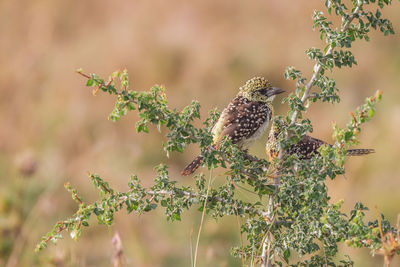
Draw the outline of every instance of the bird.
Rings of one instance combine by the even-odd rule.
[[[232,143],[237,145],[240,149],[245,150],[255,141],[261,137],[265,132],[273,114],[273,108],[272,103],[276,95],[285,91],[276,87],[272,87],[271,83],[264,77],[253,77],[240,87],[237,94],[223,111],[211,131],[213,137],[211,148],[218,149],[221,141],[226,136],[231,139]],[[202,164],[203,156],[199,155],[189,164],[182,170],[181,175],[186,176],[191,174]]]
[[[291,145],[286,152],[290,155],[297,154],[301,160],[308,160],[319,153],[318,150],[322,145],[331,145],[324,141],[310,136],[306,134],[300,141],[295,144]],[[274,158],[278,157],[279,153],[277,146],[278,144],[278,137],[280,133],[280,128],[272,124],[266,145],[266,150],[268,161],[272,162]],[[345,152],[347,156],[360,156],[370,154],[376,151],[373,149],[349,149]]]

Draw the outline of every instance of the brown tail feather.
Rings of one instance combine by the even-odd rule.
[[[203,158],[203,156],[201,155],[199,155],[188,165],[181,171],[181,175],[186,176],[187,176],[195,172],[202,162]]]
[[[348,149],[346,155],[349,156],[357,156],[366,155],[371,153],[375,153],[375,150],[373,149]]]

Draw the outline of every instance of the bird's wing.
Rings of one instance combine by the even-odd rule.
[[[306,136],[296,144],[290,147],[290,148],[288,152],[290,154],[297,154],[303,158],[304,159],[310,159],[314,153],[312,152],[317,153],[317,149],[321,146],[327,143],[319,139],[306,135]]]
[[[250,101],[243,97],[239,96],[234,99],[231,102],[226,108],[220,118],[222,127],[217,139],[217,146],[224,136],[230,137],[233,143],[237,143],[243,139],[251,137],[259,128],[263,123],[271,117],[272,112],[267,103]]]

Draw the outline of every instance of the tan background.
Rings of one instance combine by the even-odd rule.
[[[323,1],[312,0],[294,1],[251,0],[247,1],[182,1],[176,0],[106,1],[2,0],[0,6],[0,182],[0,265],[5,264],[11,252],[18,266],[110,266],[112,252],[111,239],[115,230],[120,232],[127,259],[131,266],[190,266],[189,241],[192,227],[197,231],[200,215],[197,211],[186,212],[181,223],[166,223],[162,210],[141,216],[119,212],[111,229],[96,225],[95,219],[77,243],[68,238],[35,256],[33,249],[36,242],[58,220],[67,217],[77,209],[75,204],[62,185],[69,180],[89,202],[98,198],[87,176],[87,172],[97,172],[118,190],[126,190],[129,174],[137,174],[149,186],[155,173],[151,168],[161,162],[169,163],[171,176],[190,186],[194,181],[177,173],[199,150],[193,145],[183,154],[174,153],[168,161],[161,148],[162,136],[156,133],[136,135],[134,128],[136,115],[130,114],[115,124],[106,119],[113,106],[113,99],[107,95],[93,96],[81,77],[73,72],[77,67],[106,77],[116,69],[128,68],[133,89],[146,90],[157,83],[166,85],[171,107],[181,108],[194,99],[201,101],[203,119],[210,108],[223,108],[236,93],[238,87],[250,77],[263,74],[275,85],[290,91],[294,90],[294,83],[283,79],[284,68],[294,65],[310,77],[312,62],[305,57],[304,50],[312,46],[323,47],[318,33],[313,31],[311,16],[314,9],[321,9]],[[374,204],[395,224],[400,202],[400,141],[400,90],[400,34],[388,37],[373,32],[370,43],[356,42],[353,51],[359,64],[352,69],[337,70],[332,74],[341,90],[342,103],[334,105],[312,105],[307,114],[314,124],[314,136],[330,141],[332,121],[342,126],[348,121],[350,111],[378,89],[384,90],[384,97],[373,120],[365,126],[360,138],[362,147],[376,149],[377,153],[368,157],[348,159],[346,180],[341,177],[329,183],[333,200],[344,199],[346,211],[360,200],[372,208],[368,218],[375,218]],[[240,260],[230,257],[229,247],[240,244],[236,218],[225,218],[218,221],[206,218],[199,251],[200,266],[241,266]],[[372,258],[367,249],[356,250],[343,247],[343,251],[351,255],[358,266],[377,266],[383,262],[379,256]],[[400,3],[396,2],[382,13],[393,21],[396,32],[400,31]],[[252,147],[252,152],[263,157],[265,139]],[[276,113],[284,114],[286,107],[276,104]],[[392,266],[400,266],[399,258]]]

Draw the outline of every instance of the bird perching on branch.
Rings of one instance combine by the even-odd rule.
[[[319,154],[318,150],[322,145],[326,145],[331,146],[331,145],[319,139],[312,137],[306,134],[300,141],[292,145],[287,149],[286,153],[290,155],[294,154],[298,155],[300,159],[307,160],[311,159],[315,155]],[[266,151],[268,158],[270,162],[279,155],[278,142],[278,138],[281,131],[280,128],[272,124],[266,145]],[[346,152],[346,156],[361,156],[376,152],[374,149],[348,149]]]
[[[243,86],[239,88],[239,92],[237,95],[223,111],[212,129],[213,142],[211,147],[218,149],[221,141],[226,136],[230,138],[233,144],[238,145],[240,149],[247,149],[250,145],[264,134],[273,115],[273,108],[272,103],[276,95],[284,92],[284,90],[272,86],[268,80],[262,77],[254,77],[246,82]],[[192,174],[200,165],[203,159],[203,155],[199,155],[188,165],[184,169],[181,174],[186,176]]]

